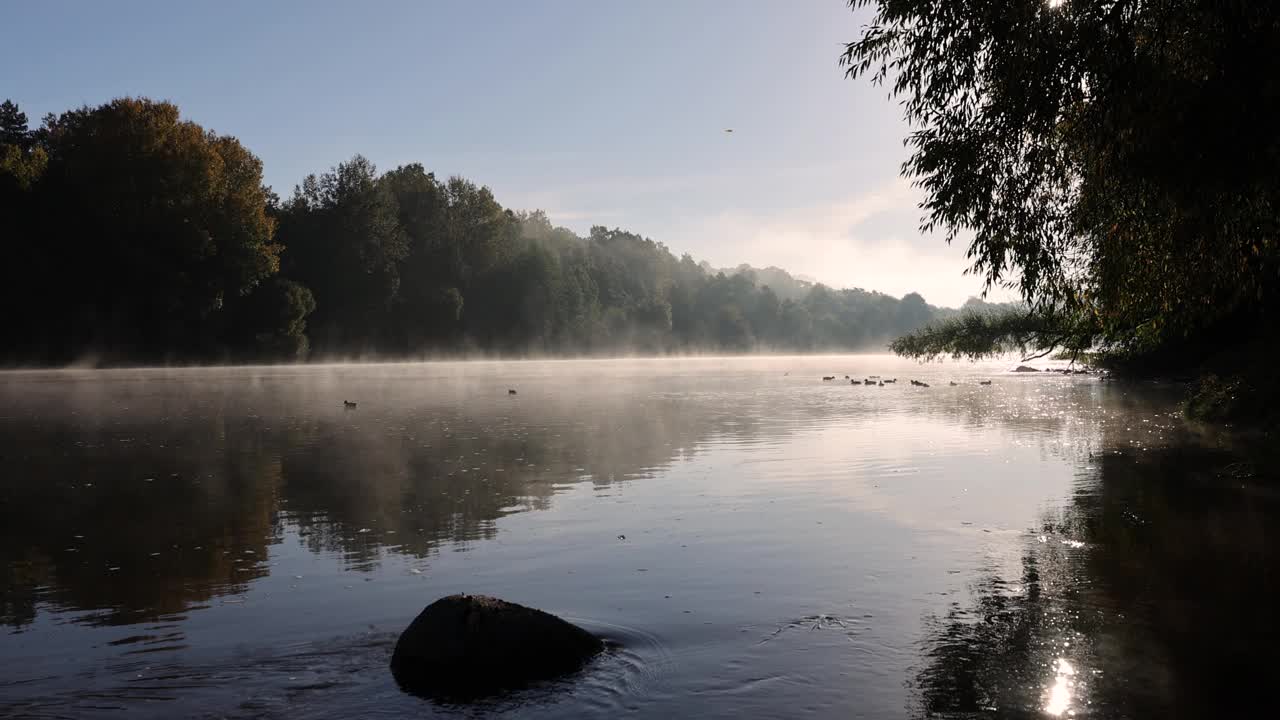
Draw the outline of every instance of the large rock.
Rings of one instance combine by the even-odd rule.
[[[424,609],[402,633],[393,652],[391,667],[394,677],[404,690],[429,696],[465,698],[481,696],[556,677],[577,670],[604,648],[602,641],[588,632],[549,613],[490,597],[474,595],[453,595],[439,599]]]
[[[1024,365],[1020,365],[1013,371],[1018,373],[1027,372],[1040,372],[1040,370],[1036,368]]]

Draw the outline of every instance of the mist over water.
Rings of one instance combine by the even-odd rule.
[[[504,714],[516,717],[749,717],[1190,716],[1241,706],[1262,696],[1275,663],[1260,654],[1278,638],[1271,609],[1280,507],[1271,464],[1253,452],[1184,429],[1168,388],[1107,383],[1091,377],[1012,373],[1005,363],[918,365],[885,356],[440,363],[4,373],[0,383],[0,717],[339,717]],[[568,682],[514,694],[478,708],[437,705],[399,692],[385,667],[397,634],[423,606],[446,593],[487,593],[561,614],[617,642],[616,649]],[[844,376],[898,378],[889,385],[852,385]]]

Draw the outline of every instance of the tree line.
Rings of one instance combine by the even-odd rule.
[[[889,339],[953,312],[931,306],[916,292],[901,298],[855,289],[839,290],[794,278],[778,268],[717,270],[631,231],[595,226],[585,238],[552,223],[545,213],[505,209],[487,188],[460,177],[438,178],[419,163],[382,172],[360,155],[302,180],[286,199],[264,186],[262,162],[233,137],[218,134],[182,117],[174,104],[141,98],[122,98],[49,116],[34,130],[18,106],[7,100],[0,108],[0,199],[10,271],[4,285],[3,362],[60,364],[89,356],[104,362],[267,361],[354,355],[410,356],[469,352],[601,354],[625,351],[643,353],[852,350],[883,347]]]

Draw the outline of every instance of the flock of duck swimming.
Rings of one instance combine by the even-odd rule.
[[[898,378],[885,379],[876,374],[860,380],[846,375],[843,378],[849,381],[851,385],[872,385],[882,387],[887,384],[894,384],[898,382]],[[910,384],[914,386],[926,388],[931,386],[927,383],[913,379],[909,379]],[[834,376],[822,376],[822,381],[833,381],[838,378]],[[983,380],[978,383],[980,385],[992,385],[992,380]],[[950,381],[949,386],[956,386],[960,384],[954,381]]]
[[[883,378],[876,374],[861,380],[845,375],[844,379],[849,381],[851,385],[870,385],[882,387],[887,384],[894,384],[898,383],[898,378]],[[931,386],[927,383],[910,378],[910,385],[926,388]],[[343,400],[344,409],[354,409],[358,406],[356,402]],[[822,381],[834,381],[838,377],[833,376],[822,376]],[[979,381],[978,385],[992,385],[992,380]],[[508,388],[508,395],[517,395],[517,390]],[[950,386],[956,386],[960,383],[951,381]]]
[[[845,375],[844,379],[849,380],[851,385],[866,385],[883,386],[887,384],[894,384],[898,382],[898,378],[883,378],[876,374],[861,380]],[[911,385],[926,388],[931,386],[927,383],[912,379],[908,381]],[[353,409],[357,407],[357,402],[343,400],[343,404],[346,409]],[[822,376],[822,381],[834,381],[838,377],[834,376]],[[979,385],[992,385],[992,380],[979,381]],[[508,388],[508,395],[517,395],[517,390]],[[955,381],[951,381],[949,385],[954,386],[959,385]]]
[[[357,408],[358,403],[353,401],[344,400],[343,403],[344,408],[349,410]],[[515,389],[508,389],[507,392],[509,396],[513,396],[518,394]]]

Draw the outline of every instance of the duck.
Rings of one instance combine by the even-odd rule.
[[[890,379],[884,379],[883,382],[887,384],[892,384],[897,382],[897,377]]]
[[[949,384],[951,386],[956,386],[959,384],[954,381],[950,381]]]
[[[929,388],[930,386],[928,383],[920,382],[919,381],[918,386],[925,388]]]
[[[991,385],[993,381],[989,380],[985,380],[983,381],[979,381],[980,386],[981,385]]]
[[[835,376],[823,376],[822,379],[824,381],[830,381],[835,379]]]
[[[875,384],[875,380],[869,379],[864,380],[864,385],[873,385]]]
[[[358,407],[356,402],[344,400],[343,403],[344,407],[350,409]]]
[[[516,390],[514,389],[508,389],[508,395],[516,395],[518,394]]]
[[[886,384],[882,381],[881,380],[878,384],[879,387],[882,387]]]

